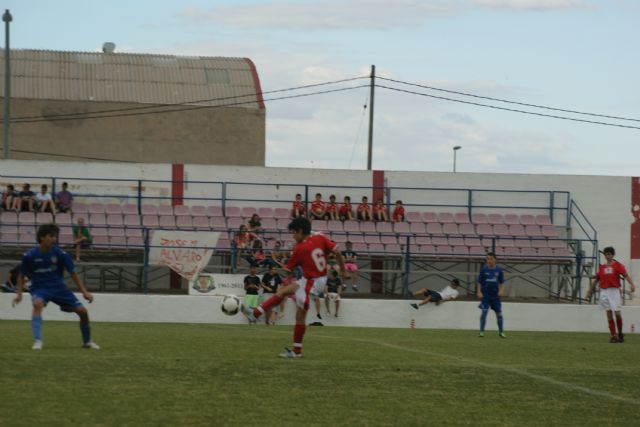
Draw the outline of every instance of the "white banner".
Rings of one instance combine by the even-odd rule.
[[[233,294],[239,296],[245,296],[244,281],[245,274],[214,274],[202,273],[189,283],[189,295],[206,296],[217,296]]]
[[[160,265],[168,267],[190,281],[200,273],[208,263],[212,255],[218,240],[220,232],[192,232],[169,230],[154,230],[151,242],[149,257],[149,263],[152,265]]]

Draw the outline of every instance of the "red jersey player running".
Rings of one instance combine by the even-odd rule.
[[[613,259],[615,252],[614,247],[606,247],[603,251],[606,260],[605,264],[600,265],[597,275],[591,281],[590,288],[586,296],[587,300],[590,299],[596,283],[599,282],[601,290],[599,302],[600,306],[606,310],[607,319],[611,336],[610,343],[624,343],[624,335],[622,331],[621,300],[620,277],[624,277],[631,286],[631,292],[635,292],[635,285],[625,269],[624,265]],[[615,311],[616,321],[614,324],[613,315]],[[618,334],[616,337],[616,324],[617,322]]]
[[[292,220],[288,227],[297,243],[284,270],[291,271],[299,267],[303,270],[303,276],[290,284],[278,288],[276,293],[257,307],[253,309],[243,306],[242,311],[249,320],[253,321],[271,308],[280,304],[283,299],[290,295],[294,295],[297,307],[293,338],[293,351],[285,347],[285,352],[279,355],[284,358],[296,358],[302,356],[302,343],[306,328],[306,318],[309,305],[309,295],[312,288],[323,289],[327,278],[327,257],[328,253],[334,253],[340,267],[340,271],[345,272],[343,258],[335,243],[322,234],[311,235],[311,224],[309,220],[301,216]]]

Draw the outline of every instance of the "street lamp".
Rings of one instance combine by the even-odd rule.
[[[463,147],[461,146],[454,146],[453,149],[453,173],[456,173],[456,163],[457,151],[461,149]]]
[[[4,96],[3,107],[4,111],[3,124],[3,159],[9,159],[9,124],[10,114],[9,110],[10,106],[10,84],[11,80],[10,65],[10,50],[9,29],[9,25],[12,20],[12,16],[9,10],[7,8],[2,18],[5,23],[5,69]]]

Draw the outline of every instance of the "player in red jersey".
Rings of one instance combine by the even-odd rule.
[[[301,194],[296,194],[295,199],[292,203],[292,216],[293,218],[302,217],[306,216],[306,207]]]
[[[622,318],[620,310],[621,306],[621,289],[620,277],[624,277],[631,287],[631,292],[635,292],[635,285],[628,274],[624,265],[613,259],[615,252],[614,247],[606,247],[603,251],[606,260],[606,264],[601,264],[597,274],[591,281],[590,288],[585,297],[589,300],[598,281],[601,289],[599,302],[600,306],[606,310],[607,319],[611,336],[610,343],[624,342],[624,335],[622,329]],[[614,311],[616,319],[614,324],[613,315]],[[616,323],[618,330],[618,335],[616,335]]]
[[[395,204],[395,207],[392,213],[392,220],[394,223],[397,222],[404,222],[405,220],[405,211],[401,200],[397,200]]]
[[[242,311],[250,320],[254,320],[273,307],[279,305],[283,299],[289,295],[294,295],[297,307],[293,338],[293,351],[285,347],[285,352],[279,355],[285,358],[296,358],[302,356],[302,343],[306,328],[306,318],[309,305],[309,295],[312,288],[323,289],[327,278],[327,257],[328,253],[334,253],[340,267],[340,271],[345,272],[342,256],[335,243],[322,234],[311,235],[311,224],[309,220],[301,216],[292,220],[288,227],[297,243],[284,270],[292,271],[300,266],[303,275],[291,284],[279,287],[274,295],[254,309],[243,306]]]
[[[316,219],[320,220],[325,218],[326,210],[326,204],[322,201],[322,197],[321,193],[317,193],[314,200],[311,205],[310,215],[310,219]]]

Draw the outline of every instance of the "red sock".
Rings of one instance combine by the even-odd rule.
[[[612,337],[616,335],[615,323],[613,319],[609,320],[608,321],[609,329]]]
[[[263,313],[271,308],[280,304],[283,299],[276,294],[273,294],[269,299],[265,301],[258,307],[254,308],[253,313],[256,318],[261,316]]]
[[[623,327],[622,318],[621,316],[616,316],[616,320],[618,331],[618,332],[621,336],[623,334],[622,327]]]
[[[294,331],[293,342],[294,340],[293,351],[299,355],[302,351],[302,343],[303,339],[306,329],[306,325],[302,324],[303,325],[297,324],[294,327]]]

